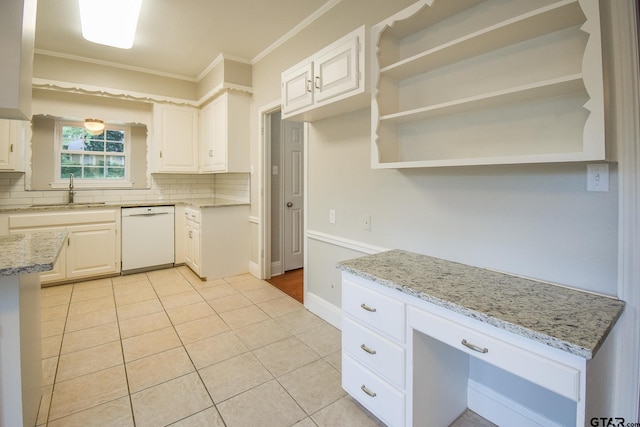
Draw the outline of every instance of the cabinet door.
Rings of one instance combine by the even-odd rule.
[[[156,104],[154,108],[154,140],[156,144],[156,159],[155,172],[198,172],[198,110],[190,107],[169,106]]]
[[[313,84],[313,61],[286,71],[282,73],[282,79],[281,96],[283,104],[283,115],[312,105],[314,101]]]
[[[62,280],[66,278],[66,252],[67,244],[65,243],[62,247],[52,270],[41,272],[40,277],[41,284],[45,284]],[[40,227],[42,228],[19,229],[14,229],[9,231],[9,234],[22,234],[40,232],[62,232],[66,231],[66,227]]]
[[[187,220],[186,227],[186,250],[185,263],[198,275],[200,275],[200,238],[199,225]]]
[[[25,127],[23,122],[12,120],[0,120],[0,170],[18,171],[23,169],[20,164],[21,156],[20,154],[23,147]]]
[[[203,172],[223,172],[227,171],[227,148],[228,140],[227,101],[227,94],[223,94],[202,109],[201,118],[201,138],[201,157],[200,170]]]
[[[320,102],[358,88],[359,82],[358,56],[359,52],[359,44],[358,37],[353,37],[345,41],[329,51],[317,57],[314,61],[314,94],[316,103]]]
[[[67,278],[72,278],[113,273],[117,272],[116,246],[117,236],[115,223],[107,224],[73,226],[68,228],[69,238],[67,249]]]

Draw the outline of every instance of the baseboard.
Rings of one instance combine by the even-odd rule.
[[[275,262],[272,262],[271,267],[271,274],[272,278],[274,276],[280,275],[284,273],[282,265],[283,264],[279,261]]]
[[[257,263],[249,261],[249,273],[255,277],[257,278],[261,278],[261,274],[259,266]]]
[[[490,421],[501,426],[537,427],[541,426],[556,427],[561,427],[561,425],[533,411],[480,383],[469,379],[467,393],[467,402],[469,409]]]
[[[312,293],[307,292],[304,297],[304,304],[307,309],[340,330],[341,328],[341,309]]]

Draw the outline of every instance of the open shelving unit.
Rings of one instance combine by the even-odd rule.
[[[598,0],[513,0],[506,3],[493,0],[424,0],[416,3],[372,28],[375,48],[372,74],[376,80],[372,97],[372,168],[386,168],[605,160],[604,121],[604,104]]]

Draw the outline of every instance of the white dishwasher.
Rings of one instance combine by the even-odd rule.
[[[121,269],[123,275],[153,269],[170,267],[174,265],[174,206],[147,206],[141,207],[122,208],[122,264]]]

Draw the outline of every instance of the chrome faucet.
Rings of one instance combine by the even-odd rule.
[[[69,204],[74,203],[74,196],[75,192],[72,190],[74,190],[73,179],[73,173],[69,174]]]

